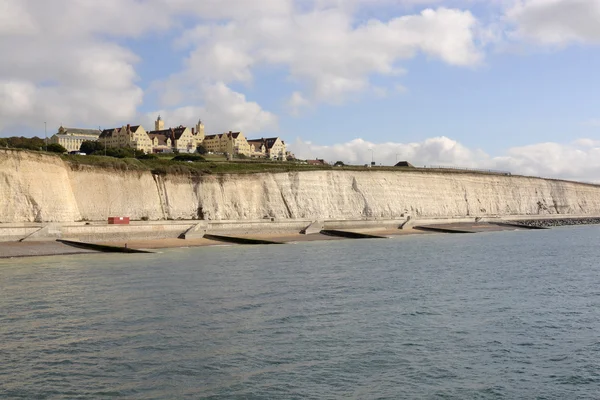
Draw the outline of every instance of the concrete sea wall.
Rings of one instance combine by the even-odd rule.
[[[522,215],[600,215],[600,186],[571,182],[526,177],[447,172],[366,170],[362,171],[314,171],[266,174],[216,175],[199,177],[154,175],[150,172],[105,170],[91,167],[74,167],[57,157],[35,153],[0,150],[0,223],[102,221],[112,215],[125,215],[133,219],[164,220],[206,219],[212,221],[253,221],[273,218],[277,220],[336,220],[397,219],[406,214],[422,219],[448,217],[489,217]]]

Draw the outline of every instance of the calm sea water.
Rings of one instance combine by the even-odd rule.
[[[89,398],[173,399],[178,398],[251,399],[401,399],[405,398],[460,399],[577,399],[600,398],[600,227],[590,226],[526,232],[501,232],[471,235],[425,235],[390,239],[304,243],[283,246],[227,247],[170,250],[156,255],[103,255],[7,260],[0,260],[0,398],[46,399]]]

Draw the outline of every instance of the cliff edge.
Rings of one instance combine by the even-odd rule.
[[[254,220],[266,218],[287,219],[361,219],[370,218],[393,219],[407,213],[420,217],[493,216],[561,214],[568,215],[600,215],[600,186],[581,183],[528,177],[456,172],[367,170],[361,171],[336,170],[228,175],[189,176],[183,175],[155,175],[148,171],[118,171],[85,166],[76,167],[55,156],[22,151],[0,150],[0,223],[105,220],[110,215],[124,215],[136,219],[161,220],[173,219],[238,220]]]

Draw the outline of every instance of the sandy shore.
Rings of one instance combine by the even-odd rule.
[[[168,239],[142,240],[119,241],[101,242],[104,244],[114,246],[134,248],[137,249],[152,249],[209,246],[224,245],[235,245],[233,244],[206,239],[182,239],[170,238]],[[305,235],[297,233],[281,234],[263,234],[241,235],[237,235],[236,237],[251,239],[267,240],[277,242],[287,243],[319,241],[344,240],[349,240],[344,238],[325,235],[317,233]],[[399,236],[415,234],[429,234],[431,233],[412,229],[401,230],[397,229],[379,230],[367,230],[353,229],[352,232],[362,232],[380,236]]]
[[[54,241],[35,242],[0,242],[0,258],[80,254],[96,253],[94,251],[76,248]],[[96,242],[99,244],[143,250],[213,246],[226,246],[235,244],[203,238],[199,239],[191,239],[165,238],[161,239],[116,241]],[[262,233],[237,235],[237,237],[250,239],[267,240],[275,242],[287,243],[340,240],[353,240],[345,238],[325,235],[318,233],[306,235],[292,232],[285,234],[268,234]],[[348,231],[386,237],[412,235],[433,234],[436,232],[429,232],[411,228],[405,229],[370,229],[352,229]],[[480,232],[506,230],[514,229],[491,224],[466,224],[449,224],[439,225],[440,228],[463,230],[475,233]]]
[[[77,248],[54,241],[42,241],[38,242],[0,242],[0,259],[3,258],[29,257],[38,256],[63,255],[83,254],[96,253],[95,251]]]

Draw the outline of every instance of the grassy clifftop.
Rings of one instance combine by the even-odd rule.
[[[159,174],[184,174],[199,175],[220,174],[269,173],[316,170],[329,170],[335,167],[327,165],[318,166],[297,163],[260,160],[239,160],[231,161],[208,159],[200,161],[177,161],[162,157],[151,159],[117,158],[101,156],[90,156],[62,155],[63,160],[76,168],[80,166],[92,166],[107,169],[149,171]]]

